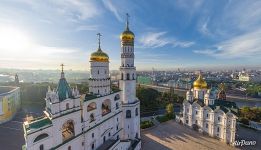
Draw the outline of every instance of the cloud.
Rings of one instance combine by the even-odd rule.
[[[172,38],[166,37],[167,32],[150,32],[143,35],[139,40],[140,45],[141,43],[141,47],[146,48],[156,48],[165,46],[170,45],[174,47],[179,47],[186,48],[191,46],[195,43],[194,42],[188,41],[180,41]]]
[[[118,21],[123,22],[123,20],[120,15],[120,14],[117,9],[115,5],[113,4],[111,0],[103,0],[103,2],[104,6],[114,14]]]
[[[98,30],[98,26],[96,25],[83,25],[78,27],[77,26],[76,31],[94,31]]]
[[[226,41],[220,43],[213,46],[214,47],[209,49],[203,50],[195,50],[194,53],[207,55],[219,58],[247,58],[252,57],[250,58],[260,57],[261,55],[261,49],[260,45],[261,41],[261,29],[256,31],[255,31],[238,36]]]
[[[204,21],[200,21],[199,25],[198,26],[198,31],[202,34],[206,36],[213,36],[213,35],[210,31],[208,26],[209,20],[209,18],[205,19]]]

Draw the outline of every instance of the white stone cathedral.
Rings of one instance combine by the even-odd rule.
[[[236,122],[237,118],[238,108],[234,102],[226,101],[226,95],[223,86],[219,92],[216,88],[207,89],[207,83],[203,78],[201,74],[199,74],[198,78],[193,84],[193,88],[186,93],[186,98],[183,103],[183,116],[180,121],[184,124],[199,131],[207,134],[213,137],[215,137],[229,144],[233,145],[235,140],[236,130]]]
[[[90,69],[91,75],[89,79],[89,94],[80,95],[77,88],[71,88],[68,84],[65,77],[62,65],[61,77],[59,81],[57,89],[52,90],[49,88],[45,98],[46,104],[46,109],[43,117],[25,121],[23,126],[24,130],[25,144],[23,148],[27,150],[50,150],[48,149],[62,150],[141,150],[140,129],[140,102],[136,97],[136,69],[134,65],[134,34],[129,29],[129,23],[127,17],[126,29],[121,35],[121,67],[120,65],[121,79],[119,82],[120,88],[119,90],[111,89],[111,83],[109,71],[109,58],[107,54],[102,51],[100,44],[100,34],[98,34],[99,38],[99,45],[97,51],[91,54],[90,61]]]

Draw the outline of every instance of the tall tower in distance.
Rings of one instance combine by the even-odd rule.
[[[122,32],[120,37],[121,41],[121,64],[120,68],[121,78],[119,82],[120,84],[120,89],[122,90],[121,99],[122,97],[123,118],[123,127],[124,131],[123,136],[124,139],[129,139],[133,140],[141,138],[140,137],[140,102],[136,97],[136,68],[134,65],[134,40],[135,36],[133,32],[129,30],[129,16],[130,15],[126,14],[127,19],[126,20],[126,26],[125,31]]]

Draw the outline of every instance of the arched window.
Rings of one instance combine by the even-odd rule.
[[[102,116],[103,116],[111,112],[111,103],[109,99],[108,99],[104,100],[104,102],[102,104]]]
[[[116,109],[119,109],[119,105],[120,104],[116,103]]]
[[[99,69],[97,73],[99,74]]]
[[[91,114],[90,115],[90,122],[96,121],[95,120],[95,118],[93,113]]]
[[[49,135],[46,133],[44,133],[39,135],[35,138],[34,142],[36,142],[48,137]]]
[[[74,124],[72,120],[69,120],[63,124],[62,129],[62,133],[63,141],[65,141],[69,139],[75,135],[74,130]]]
[[[98,88],[98,95],[100,93]]]
[[[133,80],[135,80],[135,78],[134,73],[132,74]]]
[[[106,140],[106,137],[104,135],[103,140],[103,144]]]
[[[135,137],[138,138],[138,134],[137,132]]]
[[[130,76],[128,72],[127,75],[127,80],[130,80]]]
[[[70,109],[69,108],[69,103],[66,103],[66,110]]]
[[[95,146],[93,142],[92,145],[92,150],[94,150]]]
[[[139,115],[138,108],[136,108],[135,111],[135,115],[138,116]]]
[[[68,150],[71,150],[71,146],[68,146]]]
[[[42,143],[39,148],[40,150],[44,150],[44,145]]]
[[[94,102],[90,103],[87,107],[87,112],[91,111],[96,109],[96,104],[97,103]]]
[[[126,118],[131,118],[131,110],[126,110]]]
[[[123,73],[121,73],[121,80],[123,80]]]
[[[116,96],[115,94],[114,100],[116,101],[120,99],[120,95],[118,93]]]

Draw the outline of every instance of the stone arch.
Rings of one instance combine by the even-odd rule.
[[[74,124],[73,120],[69,120],[65,122],[62,127],[62,135],[63,141],[65,141],[75,136],[74,125]]]
[[[90,103],[87,107],[87,112],[94,110],[98,107],[97,106],[95,102]]]
[[[39,135],[34,139],[34,143],[41,140],[46,138],[50,136],[46,133],[44,133]]]
[[[114,101],[116,101],[120,99],[120,95],[118,94],[116,94],[114,98]]]
[[[111,103],[110,99],[107,99],[103,101],[102,106],[102,114],[103,116],[111,112]]]

